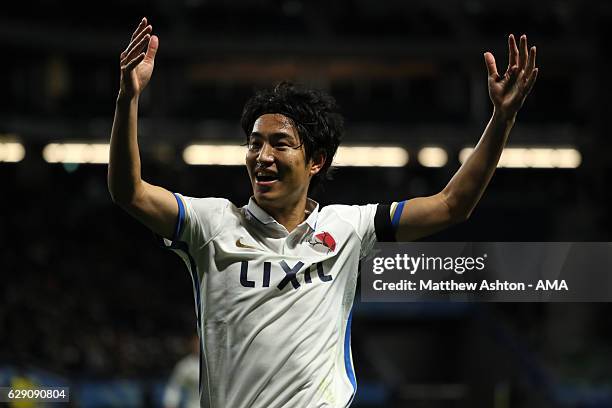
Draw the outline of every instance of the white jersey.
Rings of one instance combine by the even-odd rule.
[[[201,346],[200,383],[200,407],[221,408],[293,408],[316,407],[343,408],[350,405],[356,390],[350,343],[351,312],[358,275],[359,260],[369,253],[377,239],[376,231],[390,227],[389,206],[366,205],[362,206],[330,205],[320,210],[316,202],[308,200],[306,220],[290,233],[255,203],[253,198],[241,209],[225,199],[184,197],[176,194],[180,210],[174,241],[165,240],[166,244],[183,258],[192,276]],[[389,225],[379,228],[381,218]]]

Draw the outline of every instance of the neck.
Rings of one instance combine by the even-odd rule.
[[[279,208],[261,206],[262,208],[280,224],[286,228],[288,232],[292,232],[298,225],[304,221],[306,217],[305,213],[307,200],[306,196],[302,196],[297,203],[283,207],[277,207]]]

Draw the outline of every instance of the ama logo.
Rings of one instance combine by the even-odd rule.
[[[315,235],[309,242],[313,247],[315,249],[323,250],[327,252],[327,253],[335,251],[336,245],[336,241],[329,232],[322,232]]]

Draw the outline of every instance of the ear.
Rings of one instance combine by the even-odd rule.
[[[314,154],[312,158],[311,159],[311,164],[310,175],[313,176],[317,174],[322,168],[325,165],[326,161],[326,156],[324,152],[319,152],[315,154]]]

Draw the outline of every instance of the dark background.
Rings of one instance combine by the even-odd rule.
[[[471,220],[428,239],[444,241],[610,241],[610,161],[608,55],[612,6],[606,1],[365,1],[349,0],[324,2],[247,0],[117,1],[70,3],[50,0],[4,4],[0,20],[0,135],[23,142],[27,156],[19,163],[0,163],[0,386],[19,375],[67,384],[81,394],[74,406],[158,406],[162,385],[195,328],[191,282],[179,258],[156,247],[152,234],[112,204],[106,188],[106,165],[51,165],[42,159],[41,150],[49,142],[76,141],[108,142],[118,85],[118,57],[140,19],[146,15],[161,40],[153,78],[141,99],[140,142],[145,180],[188,195],[225,197],[242,206],[251,193],[244,167],[186,166],[180,154],[188,143],[214,141],[237,145],[244,141],[238,123],[243,104],[254,90],[287,78],[329,91],[338,101],[347,120],[346,144],[403,145],[412,156],[404,168],[341,168],[318,199],[322,204],[388,202],[439,192],[458,167],[458,150],[476,143],[491,113],[482,53],[493,51],[500,71],[507,65],[507,34],[528,34],[529,43],[538,46],[539,78],[519,116],[509,144],[524,146],[573,146],[582,153],[582,165],[576,169],[499,169]],[[353,352],[359,386],[355,407],[557,407],[612,406],[610,305],[606,304],[365,304],[357,301],[353,323]],[[443,146],[449,153],[449,163],[440,169],[419,166],[415,153],[425,145]],[[114,403],[90,390],[109,385],[104,395],[117,393],[116,382],[129,385],[133,398]]]

